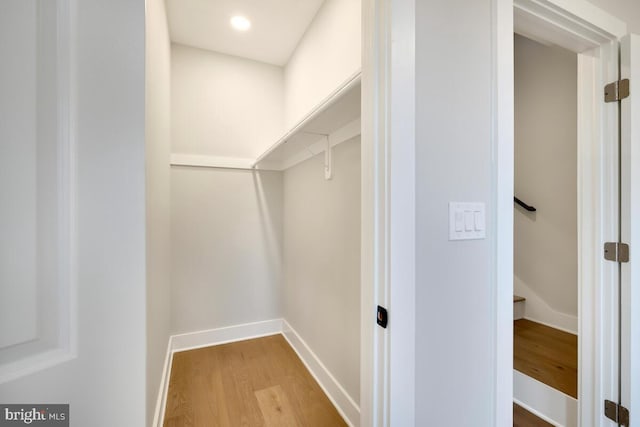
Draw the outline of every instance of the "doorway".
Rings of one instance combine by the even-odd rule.
[[[577,426],[578,370],[578,303],[577,144],[577,57],[576,53],[544,41],[536,41],[515,33],[514,40],[514,178],[514,402],[522,409],[514,412],[514,424],[519,425],[519,413],[525,409],[537,415],[540,419],[568,426]]]
[[[496,144],[497,168],[495,182],[497,202],[497,240],[498,308],[513,304],[513,187],[514,147],[512,138],[513,112],[513,44],[503,41],[515,32],[536,40],[558,45],[577,54],[577,134],[578,290],[578,328],[580,339],[578,346],[578,420],[581,425],[601,424],[604,396],[617,396],[617,311],[618,266],[614,263],[607,264],[602,257],[602,242],[618,240],[618,182],[617,107],[603,102],[602,91],[604,85],[618,78],[618,40],[626,34],[626,25],[602,11],[593,9],[585,2],[567,10],[555,4],[542,4],[532,1],[499,2],[498,30],[496,34],[497,52],[496,88],[499,99],[496,105]],[[507,419],[506,412],[512,413],[510,398],[513,394],[512,383],[507,378],[513,379],[513,372],[508,373],[499,360],[497,398],[498,421]],[[513,357],[512,309],[508,311],[509,319],[501,308],[498,312],[498,349]]]
[[[199,422],[224,421],[224,413],[202,403],[202,391],[190,387],[188,399],[173,399],[184,391],[180,384],[218,374],[202,367],[203,361],[218,357],[225,369],[237,362],[238,372],[251,372],[252,368],[239,360],[252,359],[254,368],[269,365],[267,355],[287,357],[280,344],[291,348],[314,379],[286,380],[286,370],[269,370],[269,382],[260,374],[243,376],[235,385],[243,397],[230,393],[217,405],[228,410],[231,425],[247,417],[257,424],[273,415],[267,403],[271,397],[292,403],[289,417],[304,425],[328,415],[353,425],[360,424],[361,356],[361,218],[367,210],[360,207],[360,195],[366,191],[361,183],[361,1],[318,0],[311,2],[251,2],[240,5],[233,1],[201,2],[167,1],[167,16],[160,16],[158,25],[167,29],[153,40],[168,39],[165,55],[170,59],[170,82],[158,91],[170,89],[169,206],[171,230],[170,275],[170,343],[156,413],[156,424],[180,423],[181,417],[201,417]],[[327,404],[324,414],[315,418],[311,411],[295,409],[298,396],[313,389],[322,391]],[[278,334],[278,340],[248,341]],[[216,381],[232,381],[222,374]],[[302,407],[315,407],[314,399]]]

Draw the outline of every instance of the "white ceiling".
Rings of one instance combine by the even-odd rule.
[[[281,66],[285,65],[324,0],[166,0],[171,40],[177,43],[255,60]],[[236,31],[230,25],[230,18],[235,15],[243,15],[251,21],[252,25],[251,29],[245,32]]]

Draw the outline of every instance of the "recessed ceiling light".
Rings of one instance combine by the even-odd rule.
[[[238,15],[231,18],[230,22],[232,27],[237,30],[240,31],[246,31],[250,29],[251,27],[251,23],[246,17]]]

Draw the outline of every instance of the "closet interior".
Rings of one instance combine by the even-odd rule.
[[[361,162],[360,145],[361,5],[359,0],[200,1],[166,0],[166,9],[171,45],[170,64],[171,143],[170,194],[171,281],[170,316],[173,358],[163,403],[163,425],[208,424],[251,425],[322,425],[359,424],[360,367],[360,286]],[[227,393],[226,399],[210,399],[217,393]],[[298,377],[293,365],[308,371]]]

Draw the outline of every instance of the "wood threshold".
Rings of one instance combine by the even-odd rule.
[[[164,427],[217,426],[264,426],[268,427],[307,426],[343,426],[347,425],[320,387],[282,335],[271,336],[174,353],[164,421]]]

